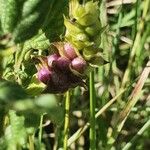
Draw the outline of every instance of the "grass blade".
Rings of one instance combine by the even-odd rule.
[[[95,94],[94,79],[94,72],[93,70],[90,74],[90,86],[89,84],[90,88],[90,150],[95,150],[96,148],[96,134],[95,123],[96,125],[95,121],[96,123],[95,118],[95,107],[96,103]]]
[[[131,140],[131,141],[126,144],[122,150],[128,150],[130,147],[131,149],[131,147],[142,134],[150,127],[150,120],[148,120],[144,125],[137,133]]]

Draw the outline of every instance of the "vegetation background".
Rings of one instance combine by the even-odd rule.
[[[70,91],[69,96],[61,94],[42,94],[42,90],[44,89],[44,85],[37,80],[35,75],[37,71],[31,57],[32,56],[49,54],[48,48],[52,42],[62,39],[65,29],[63,21],[63,15],[68,15],[69,0],[4,0],[0,0],[0,150],[34,150],[67,149],[64,144],[68,144],[68,149],[75,150],[93,149],[110,150],[149,150],[150,146],[150,52],[150,0],[99,0],[100,16],[101,23],[105,30],[101,35],[101,45],[110,62],[95,69],[93,82],[87,80],[87,84],[90,83],[90,86],[95,88],[95,91],[87,90],[77,87]],[[69,99],[69,128],[69,132],[64,133],[64,121],[66,125],[65,111],[66,107],[65,102]],[[89,91],[94,95],[94,104],[92,105],[90,100]],[[93,139],[89,136],[89,132],[93,134]],[[90,109],[93,105],[94,111]]]

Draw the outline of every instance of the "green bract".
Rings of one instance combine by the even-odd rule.
[[[72,44],[75,47],[76,53],[83,57],[85,60],[91,64],[91,66],[95,65],[98,66],[103,64],[104,62],[104,58],[103,60],[102,53],[100,57],[99,54],[101,51],[99,47],[101,43],[101,30],[102,32],[101,23],[99,17],[99,13],[100,13],[98,5],[98,4],[99,3],[90,1],[82,4],[80,4],[78,0],[74,0],[70,1],[70,18],[68,18],[64,17],[64,23],[66,27],[66,32],[65,36],[66,40]]]

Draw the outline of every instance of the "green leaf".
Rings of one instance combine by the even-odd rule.
[[[49,0],[45,0],[43,3],[43,0],[33,0],[35,1],[27,0],[23,5],[23,10],[22,10],[23,15],[19,23],[15,29],[13,33],[13,37],[15,42],[17,43],[23,41],[24,41],[30,38],[37,33],[39,29],[43,24],[45,20],[47,13],[48,12],[51,5],[51,2]],[[27,7],[28,5],[28,9]]]
[[[5,105],[0,105],[0,137],[3,136],[4,132],[4,126],[5,120],[6,110],[4,106]]]
[[[67,11],[68,0],[54,0],[53,4],[50,11],[48,13],[46,19],[42,28],[42,29],[45,33],[48,38],[49,38],[51,42],[59,40],[59,36],[64,32],[64,24],[63,13],[64,15]]]
[[[35,126],[39,125],[40,115],[47,114],[48,118],[52,121],[58,125],[62,125],[61,124],[63,121],[64,115],[64,111],[62,107],[58,104],[57,97],[55,95],[51,94],[44,94],[37,97],[34,99],[24,99],[14,102],[11,106],[10,104],[10,108],[15,110],[21,115],[25,116],[25,124],[27,127],[31,126]],[[32,121],[34,115],[34,121]]]
[[[44,94],[46,95],[42,95],[37,98],[35,102],[37,106],[42,107],[50,111],[51,111],[55,110],[57,106],[58,106],[56,97],[52,94]]]
[[[7,33],[12,32],[15,27],[17,23],[18,19],[17,19],[19,14],[18,11],[18,5],[19,3],[15,0],[0,0],[0,13],[1,25],[4,32],[5,33]]]
[[[7,141],[8,147],[7,149],[16,150],[18,145],[22,145],[26,144],[27,140],[27,135],[26,130],[24,126],[24,117],[22,116],[17,116],[15,111],[11,110],[9,112],[10,125],[6,128],[5,137]]]
[[[26,41],[24,45],[24,49],[28,49],[26,50],[33,49],[37,49],[41,50],[48,49],[50,45],[50,41],[49,40],[46,36],[44,32],[40,31],[37,35],[30,39]]]
[[[38,127],[40,122],[40,115],[43,114],[43,110],[37,108],[36,104],[35,103],[35,99],[23,99],[18,101],[17,101],[11,105],[10,104],[10,109],[16,110],[18,115],[24,116],[25,120],[25,127]]]
[[[43,90],[45,89],[46,85],[41,82],[37,79],[36,74],[34,75],[33,76],[29,85],[26,90],[27,93],[31,96],[36,96],[42,93]]]
[[[0,150],[6,150],[7,148],[7,143],[5,138],[3,137],[1,138],[0,139]]]
[[[0,101],[5,102],[11,102],[12,100],[16,100],[24,98],[28,97],[27,96],[26,92],[22,89],[22,87],[15,83],[14,83],[7,81],[1,81],[0,84]]]
[[[43,108],[48,115],[52,121],[59,125],[63,122],[64,113],[63,112],[63,108],[58,104],[56,96],[52,94],[44,94],[46,95],[42,95],[35,100],[36,105],[40,108]]]
[[[38,0],[28,0],[24,1],[24,0],[20,1],[16,0],[0,0],[0,13],[1,25],[4,32],[5,33],[11,33],[11,34],[13,38],[14,42],[18,43],[23,42],[31,38],[37,34],[40,28],[41,29],[45,32],[45,33],[47,37],[51,40],[59,39],[59,35],[63,32],[63,13],[64,13],[66,9],[64,9],[68,1],[66,0]]]

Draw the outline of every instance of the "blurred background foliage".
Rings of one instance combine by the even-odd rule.
[[[47,55],[51,53],[49,49],[51,42],[63,40],[64,30],[63,15],[68,15],[68,0],[19,0],[0,0],[0,131],[0,149],[7,150],[29,149],[31,150],[58,149],[62,147],[63,135],[64,107],[64,95],[43,94],[44,84],[40,83],[36,78],[36,69],[31,56],[40,55]],[[130,149],[139,150],[148,150],[150,146],[150,125],[149,121],[150,111],[150,82],[149,69],[150,63],[145,67],[150,58],[150,4],[149,0],[99,0],[100,14],[100,18],[102,27],[106,27],[101,36],[101,47],[108,56],[110,62],[105,65],[95,69],[96,111],[97,112],[107,105],[110,100],[119,94],[115,103],[105,110],[96,120],[96,145],[97,149],[111,150],[129,149],[126,144],[131,140],[131,145]],[[89,149],[89,133],[86,129],[80,136],[74,135],[78,129],[85,126],[89,119],[89,91],[78,87],[71,91],[70,132],[69,137],[70,149]],[[142,135],[138,136],[138,131],[142,128]],[[138,90],[134,90],[138,85],[142,87]],[[146,74],[141,74],[144,69],[146,69]],[[124,90],[123,94],[119,93]]]

